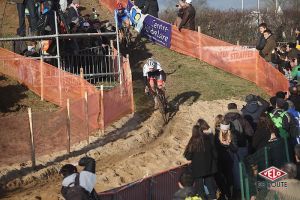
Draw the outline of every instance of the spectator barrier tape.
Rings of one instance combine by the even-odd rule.
[[[288,91],[289,83],[284,75],[279,72],[278,70],[268,63],[261,57],[259,55],[257,50],[245,48],[240,46],[233,45],[198,32],[182,29],[181,32],[173,25],[171,33],[160,31],[165,37],[171,35],[171,44],[170,49],[175,51],[204,61],[218,68],[254,83],[265,91],[270,95],[274,95],[277,91]],[[104,5],[112,12],[113,12],[116,6],[117,2],[121,2],[124,6],[132,4],[129,0],[101,0],[100,3]],[[157,31],[157,27],[153,22],[153,20],[144,20],[144,27],[149,30],[150,28],[155,34]],[[164,46],[168,46],[158,41],[157,44],[161,44]],[[161,25],[161,20],[157,19],[160,23],[158,24]]]
[[[0,48],[0,73],[9,76],[23,84],[38,95],[43,97],[46,100],[62,107],[54,112],[49,112],[33,111],[32,115],[35,155],[38,157],[60,152],[66,153],[69,146],[88,141],[88,136],[97,130],[104,130],[104,128],[126,115],[134,112],[133,92],[130,66],[127,58],[121,58],[122,80],[122,84],[115,86],[112,90],[106,91],[99,91],[92,85],[80,77],[61,70],[44,62],[21,56],[4,49]],[[31,143],[28,112],[19,114],[1,117],[0,124],[0,149],[2,153],[0,159],[0,166],[30,161],[31,155]],[[67,103],[68,98],[70,102],[70,120],[68,120]],[[85,92],[87,92],[87,102],[85,99]],[[68,138],[68,133],[70,133],[70,145]],[[115,63],[117,63],[117,57],[115,57]]]

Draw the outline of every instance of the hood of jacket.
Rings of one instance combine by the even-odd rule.
[[[233,121],[237,119],[242,117],[243,116],[242,112],[236,109],[234,109],[227,111],[225,114],[225,118],[230,121]]]

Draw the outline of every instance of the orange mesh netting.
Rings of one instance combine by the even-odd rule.
[[[0,49],[0,73],[7,75],[17,80],[45,99],[63,107],[55,112],[36,112],[32,113],[33,130],[35,151],[36,156],[41,156],[67,150],[69,145],[72,145],[88,140],[88,136],[94,131],[100,129],[102,130],[113,122],[134,111],[131,72],[128,59],[123,58],[121,63],[122,75],[122,84],[117,86],[111,90],[100,92],[92,85],[78,76],[62,71],[57,68],[46,63],[21,56],[4,49]],[[29,123],[29,118],[27,113],[23,113],[17,115],[0,118],[0,150],[5,153],[1,154],[0,161],[0,166],[20,162],[24,162],[30,160],[31,156],[31,143]],[[67,99],[70,99],[70,118],[68,118]],[[68,134],[70,134],[70,144],[68,138]],[[85,92],[87,92],[87,100],[85,97]],[[116,56],[114,62],[117,63],[117,58]],[[118,69],[116,64],[116,70]]]
[[[274,95],[278,91],[288,91],[289,83],[283,74],[266,62],[259,56],[257,51],[253,49],[248,49],[238,46],[233,45],[228,43],[211,37],[194,31],[186,30],[181,30],[180,33],[174,25],[172,29],[171,44],[170,49],[180,53],[200,59],[218,68],[255,83],[270,95]],[[107,7],[110,11],[114,10],[117,2],[122,2],[125,6],[128,1],[126,0],[101,0],[99,2]]]

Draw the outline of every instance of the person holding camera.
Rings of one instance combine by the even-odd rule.
[[[90,157],[84,157],[79,160],[79,166],[84,167],[84,169],[80,172],[78,172],[76,167],[74,165],[68,164],[64,165],[59,172],[63,177],[61,192],[65,200],[98,200],[98,197],[96,192],[94,189],[96,182],[96,178],[95,169],[96,163],[94,159]]]
[[[196,13],[195,9],[192,4],[192,0],[186,0],[185,2],[181,1],[179,1],[178,7],[183,9],[182,10],[179,16],[180,18],[182,14],[182,19],[178,26],[178,30],[181,31],[182,28],[186,28],[191,30],[195,30],[195,17]]]

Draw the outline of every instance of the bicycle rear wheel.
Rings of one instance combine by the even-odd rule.
[[[162,116],[165,123],[168,123],[167,110],[167,105],[166,100],[163,94],[158,94],[158,104],[159,110]]]

